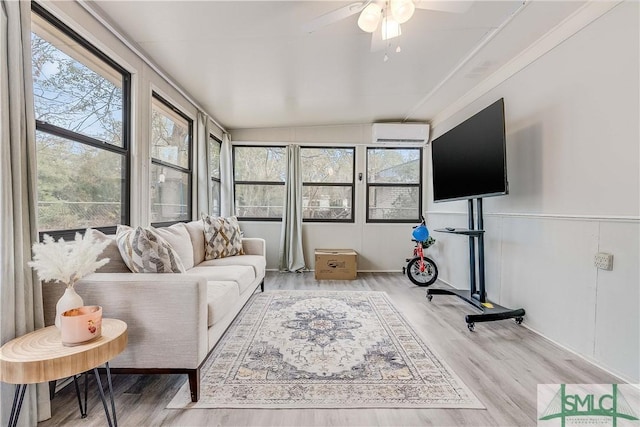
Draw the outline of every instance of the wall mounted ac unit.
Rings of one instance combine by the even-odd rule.
[[[423,146],[427,144],[429,140],[429,136],[430,128],[429,124],[419,123],[374,123],[372,126],[372,143],[379,144],[403,146]]]

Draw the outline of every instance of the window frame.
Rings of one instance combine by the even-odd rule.
[[[219,173],[219,177],[217,178],[214,177],[213,174],[210,174],[210,178],[211,182],[218,183],[218,199],[221,203],[221,186],[222,188],[221,181],[221,160],[219,156],[218,167]],[[214,143],[218,144],[221,150],[222,141],[217,137],[210,132],[207,143],[209,144]],[[217,215],[220,216],[221,212],[221,207],[219,205]],[[211,198],[210,202],[213,200],[212,193],[207,196]],[[210,164],[211,159],[209,159]],[[208,165],[211,166],[211,164]]]
[[[169,221],[151,222],[152,227],[165,227],[182,222],[186,223],[192,220],[193,216],[193,154],[194,148],[193,139],[194,120],[175,106],[163,96],[152,89],[150,107],[149,113],[152,118],[153,106],[153,99],[158,100],[166,108],[172,111],[182,118],[186,120],[188,125],[189,146],[188,151],[188,169],[175,164],[154,158],[151,154],[151,143],[149,146],[150,165],[155,165],[175,170],[187,174],[188,178],[187,204],[188,210],[188,219]],[[151,123],[150,119],[150,132],[149,136],[152,137]],[[152,212],[150,204],[149,209],[150,217]]]
[[[282,217],[255,217],[239,216],[237,213],[237,205],[236,198],[237,193],[236,189],[238,184],[243,185],[263,185],[284,186],[286,182],[284,181],[238,181],[235,179],[236,163],[236,148],[241,148],[245,147],[254,148],[282,148],[286,150],[287,146],[285,145],[259,145],[243,144],[235,145],[232,146],[232,167],[234,198],[234,214],[239,221],[259,221],[278,222],[282,222]],[[284,202],[284,194],[283,196],[283,204]]]
[[[365,156],[366,192],[366,223],[415,223],[421,221],[423,192],[423,172],[424,151],[422,147],[385,147],[367,146]],[[389,150],[417,150],[419,153],[419,175],[417,184],[399,183],[369,183],[369,150],[380,150],[382,149]],[[413,219],[372,219],[370,216],[370,187],[405,188],[418,188],[418,202],[417,217]]]
[[[347,150],[351,150],[353,154],[352,163],[352,180],[350,184],[344,183],[307,182],[303,181],[302,183],[302,187],[308,186],[319,187],[323,186],[334,187],[351,187],[351,214],[350,218],[344,219],[305,218],[302,219],[303,222],[312,223],[355,223],[355,209],[356,211],[355,199],[356,155],[356,151],[355,147],[349,146],[308,146],[301,146],[301,153],[305,148],[310,149],[326,149]]]
[[[98,59],[119,73],[122,77],[122,148],[83,134],[35,119],[35,130],[51,135],[123,156],[123,165],[125,169],[121,186],[121,213],[120,224],[130,225],[131,215],[131,148],[130,144],[131,138],[131,123],[132,79],[131,73],[76,32],[39,4],[31,1],[31,12],[38,15],[49,24],[61,32]],[[83,234],[86,228],[74,228],[72,229],[42,231],[38,230],[39,238],[41,242],[45,234],[57,239],[73,240],[78,232]],[[115,234],[118,224],[111,226],[90,227],[106,234]]]

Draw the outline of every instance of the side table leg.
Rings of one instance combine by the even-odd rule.
[[[82,420],[87,417],[88,387],[88,380],[89,376],[86,372],[80,375],[84,377],[84,407],[83,409],[79,386],[78,383],[77,376],[74,375],[73,380],[74,378],[74,383],[80,411]]]
[[[107,376],[108,384],[108,388],[110,396],[114,425],[117,426],[116,410],[115,407],[114,396],[112,384],[112,380],[110,370],[109,363],[107,362],[106,361],[105,365]]]
[[[117,421],[115,411],[115,405],[113,395],[112,385],[110,372],[107,361],[106,365],[108,384],[108,389],[110,397],[114,423],[112,422],[103,388],[99,373],[98,368],[94,368],[94,373],[97,383],[100,395],[109,427],[117,427]]]
[[[20,384],[16,386],[15,393],[9,420],[8,427],[16,427],[17,423],[20,413],[23,400],[27,386],[27,384]]]

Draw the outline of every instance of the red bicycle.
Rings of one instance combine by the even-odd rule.
[[[411,282],[418,286],[429,286],[437,280],[438,272],[437,266],[433,260],[424,256],[424,250],[434,244],[435,240],[429,234],[425,221],[424,216],[422,216],[422,221],[420,225],[413,227],[412,240],[416,245],[413,251],[413,258],[407,258],[406,260],[408,263],[406,267],[403,267],[403,274],[406,272]]]

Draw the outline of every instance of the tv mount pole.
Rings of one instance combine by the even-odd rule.
[[[486,295],[485,281],[484,234],[482,198],[476,198],[477,215],[477,221],[474,221],[474,206],[473,199],[468,199],[468,229],[456,229],[452,228],[438,229],[433,231],[468,236],[469,242],[469,273],[470,281],[469,290],[434,288],[427,289],[427,298],[430,302],[434,295],[455,295],[482,311],[481,314],[467,314],[465,320],[470,331],[474,331],[476,322],[484,322],[514,318],[517,324],[521,324],[526,311],[522,308],[510,309],[488,301]],[[476,238],[478,256],[476,257]]]

